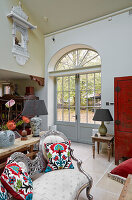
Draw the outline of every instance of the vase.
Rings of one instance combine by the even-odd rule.
[[[13,131],[9,130],[3,130],[5,131],[0,131],[0,148],[8,147],[13,145],[15,141],[15,135]]]
[[[33,137],[39,137],[41,123],[42,119],[36,116],[32,118],[31,118],[30,122],[31,128],[33,135]]]

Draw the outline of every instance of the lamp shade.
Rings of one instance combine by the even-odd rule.
[[[93,118],[94,121],[113,121],[113,119],[109,110],[110,109],[97,109]]]
[[[44,100],[27,100],[25,103],[24,108],[22,112],[22,115],[27,116],[34,116],[38,115],[36,116],[42,115],[46,115],[48,114],[47,109],[45,105]]]

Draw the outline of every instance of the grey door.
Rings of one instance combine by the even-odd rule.
[[[91,143],[91,139],[92,129],[98,126],[95,123],[92,119],[95,111],[101,106],[101,75],[100,71],[95,73],[83,74],[79,74],[68,76],[58,77],[56,78],[55,91],[55,124],[57,124],[57,129],[62,132],[66,134],[66,135],[70,140],[78,142]]]
[[[78,74],[69,76],[57,77],[56,80],[56,93],[55,97],[56,101],[56,109],[55,116],[57,127],[58,130],[61,131],[66,134],[69,139],[73,141],[81,142],[86,143],[91,143],[91,139],[92,129],[98,127],[98,124],[92,120],[94,114],[96,110],[97,109],[101,107],[101,75],[100,71],[95,73],[83,74]]]

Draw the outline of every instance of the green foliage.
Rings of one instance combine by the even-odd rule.
[[[18,120],[20,121],[16,122],[16,127],[19,126],[20,126],[24,123],[23,120]]]
[[[101,95],[101,73],[90,73],[92,74],[88,74],[80,75],[80,106],[94,106],[94,96],[99,96],[100,93]],[[71,106],[75,106],[75,75],[73,76],[59,77],[58,76],[56,80],[57,84],[57,103],[58,105],[62,105],[65,107]]]
[[[8,129],[6,125],[1,125],[0,129],[3,130],[8,130]]]

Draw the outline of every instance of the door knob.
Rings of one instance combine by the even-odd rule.
[[[71,117],[75,117],[77,121],[77,115],[75,115]]]

